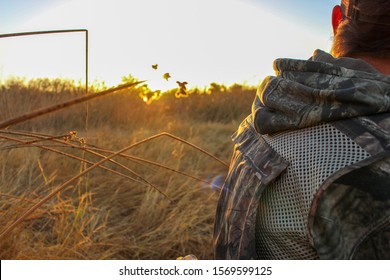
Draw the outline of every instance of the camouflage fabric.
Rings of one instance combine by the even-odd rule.
[[[345,121],[336,122],[331,124],[342,131],[373,156],[356,164],[345,168],[331,175],[321,187],[314,199],[309,216],[308,226],[313,245],[322,259],[390,259],[390,132],[390,113],[372,116],[355,118]]]
[[[256,212],[258,203],[261,193],[267,185],[288,167],[288,163],[284,160],[260,137],[255,136],[257,133],[251,125],[251,117],[248,117],[241,125],[238,131],[232,136],[236,144],[228,176],[221,192],[218,205],[214,231],[215,247],[215,259],[253,259],[256,254],[253,241],[255,233]]]
[[[270,134],[289,129],[297,129],[312,126],[324,122],[328,122],[360,116],[365,116],[389,111],[390,107],[389,93],[390,81],[390,76],[350,69],[333,64],[315,61],[318,56],[325,56],[324,52],[316,51],[312,60],[307,61],[288,59],[275,59],[274,66],[277,77],[267,77],[259,87],[252,109],[255,128],[261,134]]]
[[[382,75],[363,61],[352,59],[334,59],[328,54],[317,50],[310,60],[277,59],[274,64],[277,76],[266,78],[260,86],[253,104],[252,113],[240,126],[238,130],[233,136],[235,147],[228,175],[221,191],[217,209],[214,231],[215,259],[256,259],[254,230],[259,199],[264,189],[284,171],[289,164],[266,143],[261,135],[313,126],[327,122],[343,132],[371,155],[369,158],[335,172],[325,181],[318,191],[312,204],[308,220],[309,241],[322,259],[371,258],[390,259],[390,113],[390,76]]]

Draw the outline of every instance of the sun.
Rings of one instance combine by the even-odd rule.
[[[318,35],[304,31],[295,23],[262,9],[260,5],[256,6],[241,0],[215,0],[211,1],[199,0],[130,0],[95,1],[91,0],[68,0],[56,5],[50,6],[24,21],[18,28],[22,31],[79,28],[89,29],[89,81],[104,82],[109,87],[121,84],[121,78],[129,74],[141,80],[146,80],[152,90],[165,90],[177,88],[175,81],[188,81],[188,87],[204,87],[213,82],[221,84],[244,83],[257,84],[261,78],[273,73],[273,59],[283,56],[305,58],[309,57],[315,48],[326,49],[321,42]],[[85,39],[82,33],[78,39],[69,34],[62,38],[52,35],[45,37],[12,40],[12,45],[6,48],[0,45],[0,75],[6,77],[10,75],[30,77],[69,78],[77,81],[85,79]],[[163,73],[169,73],[172,78],[162,79]]]

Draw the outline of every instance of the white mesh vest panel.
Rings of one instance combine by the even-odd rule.
[[[307,227],[308,215],[312,200],[316,192],[328,176],[342,168],[367,158],[369,154],[340,131],[328,124],[323,125],[295,131],[285,132],[270,136],[264,135],[264,140],[285,159],[290,162],[288,169],[276,181],[269,185],[263,193],[258,207],[256,227],[256,251],[260,259],[318,259],[315,249],[310,246],[307,235]]]

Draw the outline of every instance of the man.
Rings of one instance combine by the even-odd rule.
[[[317,49],[310,60],[277,59],[274,63],[277,77],[267,77],[260,86],[252,107],[252,113],[241,125],[233,137],[235,149],[227,178],[221,192],[217,210],[214,233],[215,259],[390,259],[390,40],[390,0],[343,0],[341,4],[333,9],[332,20],[334,35],[333,56]]]

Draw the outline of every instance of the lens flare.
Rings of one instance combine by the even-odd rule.
[[[210,189],[214,190],[218,190],[222,189],[223,184],[225,179],[225,176],[221,174],[220,174],[216,176],[211,180],[211,183],[209,187]]]

